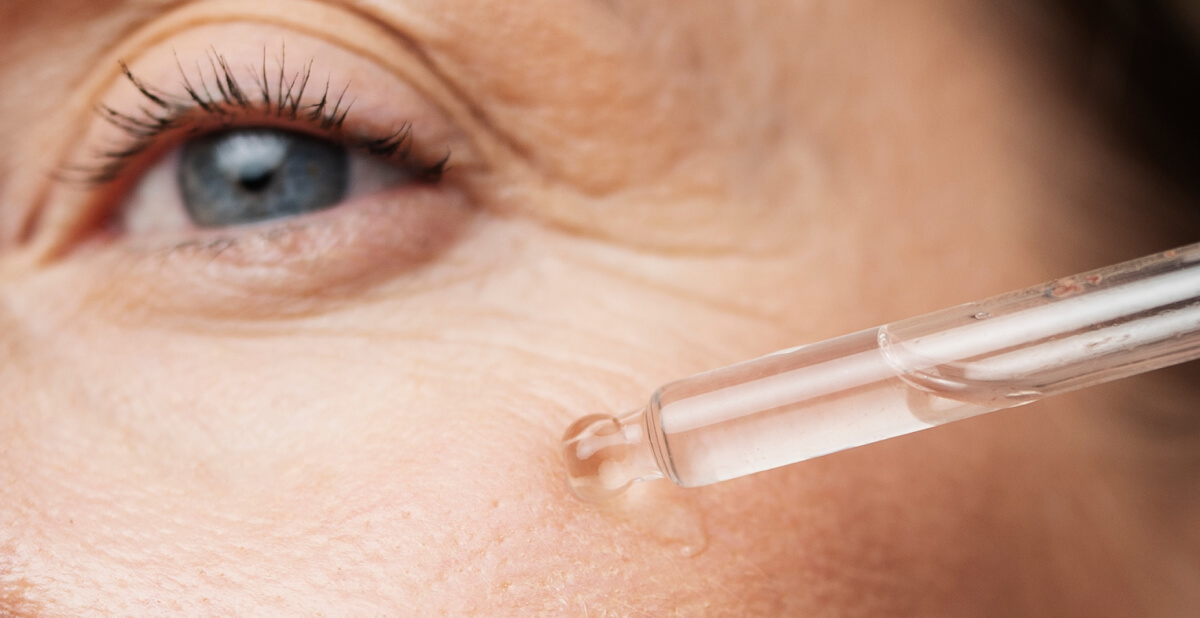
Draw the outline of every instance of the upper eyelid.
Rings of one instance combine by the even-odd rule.
[[[422,179],[437,180],[445,169],[450,153],[429,165],[413,164],[407,159],[413,145],[411,125],[407,124],[377,136],[347,135],[342,130],[354,100],[347,98],[349,84],[338,90],[331,90],[332,79],[326,79],[319,99],[305,102],[305,93],[312,79],[312,59],[308,60],[299,71],[288,73],[285,48],[276,59],[277,69],[270,69],[267,53],[264,47],[260,68],[248,67],[246,72],[253,81],[255,92],[247,88],[223,55],[212,48],[206,52],[206,64],[196,60],[194,72],[189,71],[175,54],[183,94],[175,94],[150,84],[136,76],[123,61],[119,64],[125,77],[149,103],[138,106],[136,112],[119,111],[105,104],[99,105],[97,111],[103,119],[133,138],[130,144],[107,147],[94,154],[98,162],[91,165],[68,164],[60,170],[59,179],[94,185],[110,183],[122,172],[128,160],[138,157],[163,134],[185,128],[195,113],[204,113],[228,127],[237,117],[251,114],[310,124],[327,136],[373,155],[394,159]],[[270,71],[275,71],[276,79],[270,79]]]
[[[185,95],[172,94],[137,77],[123,60],[118,61],[122,74],[152,105],[141,105],[133,113],[121,111],[102,103],[96,108],[100,117],[137,140],[151,138],[177,128],[187,120],[187,115],[198,110],[222,120],[232,118],[240,111],[250,111],[254,105],[223,55],[214,48],[205,53],[212,73],[206,74],[198,59],[195,64],[197,72],[191,76],[176,53],[175,59]],[[286,54],[279,61],[277,86],[273,95],[267,77],[266,51],[264,47],[260,81],[257,72],[249,72],[259,90],[262,106],[254,106],[255,111],[282,118],[299,119],[303,94],[311,77],[311,59],[302,71],[294,74],[286,91],[282,88],[287,82]],[[314,108],[304,116],[324,130],[340,129],[349,111],[349,105],[342,107],[348,83],[331,110],[327,110],[329,81],[320,102],[308,104]],[[96,179],[105,182],[110,178]]]

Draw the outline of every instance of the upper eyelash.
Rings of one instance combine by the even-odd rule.
[[[288,76],[286,69],[286,50],[281,50],[274,92],[269,78],[266,49],[259,69],[247,66],[257,92],[247,91],[223,56],[212,48],[206,52],[208,72],[198,60],[195,74],[190,77],[177,55],[176,62],[185,96],[174,95],[148,84],[133,74],[125,62],[118,61],[123,75],[150,104],[139,106],[135,114],[121,112],[103,104],[97,106],[96,111],[101,118],[130,136],[130,143],[98,150],[93,154],[99,162],[89,165],[65,165],[55,175],[59,180],[94,185],[108,184],[118,178],[130,160],[148,150],[163,133],[185,127],[192,116],[197,112],[217,117],[224,125],[230,125],[240,114],[253,113],[314,124],[320,130],[356,149],[405,164],[412,149],[411,124],[405,123],[396,130],[379,137],[348,136],[341,130],[354,100],[346,100],[349,84],[340,90],[335,98],[331,97],[330,81],[326,79],[320,99],[312,103],[301,103],[311,81],[313,61],[309,59],[303,70]],[[449,157],[448,153],[440,161],[408,171],[421,180],[436,182],[446,170]]]

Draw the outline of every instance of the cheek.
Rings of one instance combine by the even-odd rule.
[[[45,551],[22,552],[14,559],[22,571],[44,578],[56,568],[54,555],[69,556],[71,590],[90,590],[96,600],[130,595],[121,582],[146,582],[133,596],[150,597],[164,580],[189,582],[186,595],[276,595],[293,603],[324,603],[368,583],[394,603],[464,612],[497,597],[552,608],[613,590],[662,597],[654,572],[700,582],[707,536],[693,498],[662,486],[625,505],[598,511],[575,502],[566,491],[557,449],[562,430],[580,413],[640,406],[656,381],[746,353],[728,334],[746,332],[746,319],[699,306],[669,291],[647,293],[636,275],[600,268],[597,255],[563,249],[572,243],[513,224],[496,223],[473,245],[494,247],[487,277],[445,282],[419,292],[359,297],[293,321],[114,319],[111,312],[74,311],[25,319],[18,332],[30,388],[5,396],[20,430],[8,434],[11,480],[7,494],[21,505],[16,530],[40,540]],[[15,303],[27,310],[51,304],[44,289],[37,302]],[[679,338],[680,329],[706,334],[702,337]]]
[[[998,449],[997,443],[1031,444],[1029,427],[1001,419],[939,430],[700,490],[680,490],[664,483],[641,486],[624,501],[598,508],[577,503],[567,492],[557,451],[562,430],[581,413],[637,408],[660,382],[794,343],[780,329],[727,303],[709,303],[704,287],[753,295],[754,280],[734,267],[627,255],[511,222],[494,222],[471,244],[488,248],[488,274],[346,301],[298,320],[113,321],[108,312],[75,312],[65,317],[33,309],[59,305],[49,293],[5,296],[12,327],[1,341],[10,361],[0,368],[2,407],[0,513],[8,520],[5,566],[67,608],[110,607],[115,598],[139,608],[158,601],[226,609],[269,606],[288,611],[400,608],[402,613],[496,614],[498,608],[533,608],[551,614],[627,607],[653,614],[702,615],[722,606],[740,615],[785,615],[838,603],[918,608],[910,589],[952,591],[979,576],[1014,527],[1017,499],[991,490],[1002,485],[1034,492],[1036,464],[1008,465],[1028,453]]]

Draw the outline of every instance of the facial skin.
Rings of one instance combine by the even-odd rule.
[[[909,615],[1183,615],[1200,603],[1200,429],[1192,365],[702,489],[649,484],[605,508],[581,504],[566,492],[557,450],[563,429],[581,414],[632,410],[665,380],[1186,243],[1168,206],[1179,198],[1118,150],[1079,94],[1078,70],[1087,60],[1046,13],[975,2],[616,3],[386,0],[214,2],[16,0],[0,9],[0,556],[0,615],[187,614],[710,616]],[[55,181],[49,172],[80,161],[114,136],[93,108],[146,105],[118,71],[118,59],[159,89],[178,89],[178,70],[215,49],[237,70],[274,63],[284,48],[289,75],[308,62],[357,97],[346,125],[363,131],[411,124],[417,158],[451,157],[441,182],[382,191],[296,220],[214,230],[178,225],[143,234],[113,229],[139,180],[172,146],[152,148],[117,181],[97,188]],[[143,193],[138,206],[180,222],[170,195]]]

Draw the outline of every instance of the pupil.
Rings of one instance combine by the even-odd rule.
[[[263,129],[246,129],[221,132],[195,139],[185,144],[181,150],[178,180],[184,205],[192,221],[199,226],[216,227],[250,223],[322,210],[337,204],[345,198],[349,173],[349,157],[344,148],[321,139],[288,131]]]
[[[255,175],[243,175],[239,181],[242,188],[250,192],[260,192],[266,188],[270,183],[275,174],[268,172]]]

